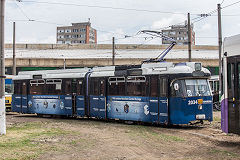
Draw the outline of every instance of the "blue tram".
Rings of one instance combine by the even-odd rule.
[[[47,71],[33,71],[21,72],[14,79],[15,86],[12,105],[12,111],[23,113],[32,113],[41,114],[60,115],[82,117],[88,117],[102,119],[113,119],[129,121],[136,121],[169,125],[178,124],[188,124],[198,121],[203,122],[203,120],[212,121],[212,95],[209,84],[207,79],[210,77],[210,73],[207,69],[202,67],[200,63],[189,62],[176,64],[168,62],[160,63],[145,63],[141,65],[131,66],[112,66],[88,68]]]

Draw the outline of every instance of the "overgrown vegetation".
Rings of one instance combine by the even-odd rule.
[[[44,143],[42,142],[46,142],[46,139],[51,139],[57,136],[60,136],[65,134],[69,134],[69,133],[61,129],[57,128],[50,128],[44,127],[47,125],[46,124],[39,122],[33,122],[35,123],[31,123],[17,124],[7,128],[7,135],[5,136],[1,136],[0,139],[0,155],[1,155],[0,159],[32,159],[37,157],[42,153],[50,149],[54,149],[54,147],[49,145],[48,143]]]

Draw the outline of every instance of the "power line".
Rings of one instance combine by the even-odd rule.
[[[156,13],[169,14],[178,14],[185,15],[186,13],[177,12],[163,11],[152,10],[142,9],[130,8],[114,7],[103,6],[93,5],[80,4],[72,3],[62,3],[56,2],[58,3],[54,2],[47,2],[29,1],[17,0],[18,2],[29,3],[47,4],[53,5],[57,5],[74,6],[82,7],[97,8],[106,9],[123,10],[131,11],[144,12]]]
[[[25,13],[21,7],[15,2],[15,4],[24,16],[30,21],[32,20],[25,14]]]
[[[225,0],[224,0],[221,2],[221,6],[223,4]]]
[[[204,19],[210,16],[216,12],[217,12],[217,9],[214,10],[206,14],[204,14],[204,16],[199,19],[194,21],[193,23],[192,21],[193,24],[203,20]]]
[[[197,38],[214,38],[214,39],[219,37],[194,37]]]
[[[207,14],[203,14],[205,15],[207,15],[202,18],[193,22],[194,23],[196,23],[210,16],[213,16],[211,15],[215,13],[219,10],[216,9]],[[235,2],[231,4],[227,5],[221,8],[224,9],[237,4],[240,3],[240,1],[236,1],[238,2]],[[224,1],[225,0],[223,0],[222,4]]]
[[[155,39],[156,38],[158,37],[152,37],[151,39],[147,40],[146,39],[143,43],[136,45],[134,49],[121,49],[121,51],[129,51],[127,52],[132,51],[133,51],[137,49],[139,47]]]
[[[240,3],[240,1],[236,1],[238,2],[235,2],[231,4],[227,5],[221,8],[224,9],[237,4]]]

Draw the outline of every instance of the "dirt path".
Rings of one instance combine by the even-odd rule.
[[[175,127],[170,128],[139,125],[129,125],[115,122],[107,122],[83,119],[74,120],[72,119],[63,119],[39,118],[34,115],[27,115],[11,114],[7,115],[7,125],[10,131],[15,131],[14,127],[22,127],[29,123],[33,125],[25,129],[29,131],[18,132],[18,136],[24,133],[23,138],[30,134],[30,129],[32,134],[29,138],[29,146],[33,145],[31,151],[25,151],[25,148],[15,151],[19,152],[17,159],[48,159],[52,160],[65,159],[111,159],[115,160],[142,159],[223,159],[240,159],[240,136],[236,135],[222,133],[220,129],[220,112],[214,112],[215,122],[197,126]],[[9,158],[7,154],[2,153],[4,158]],[[30,156],[22,155],[22,150]]]

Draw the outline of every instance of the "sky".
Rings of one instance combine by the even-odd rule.
[[[196,36],[196,45],[218,45],[218,27],[217,12],[213,13],[212,15],[202,19],[199,15],[209,13],[217,9],[217,4],[221,3],[223,8],[222,11],[222,26],[223,38],[238,34],[240,33],[240,3],[237,3],[228,7],[225,7],[239,1],[237,0],[153,0],[69,0],[65,1],[61,0],[20,0],[21,2],[14,0],[6,0],[5,15],[5,43],[12,43],[13,26],[12,24],[14,20],[16,23],[16,43],[56,43],[56,26],[67,26],[72,24],[70,23],[87,22],[89,17],[93,28],[97,29],[98,39],[98,43],[110,44],[113,36],[116,37],[116,44],[161,44],[161,38],[151,38],[151,36],[142,34],[138,34],[138,32],[145,29],[162,31],[160,29],[176,24],[183,23],[187,18],[187,13],[191,13],[191,21],[194,25],[194,29]],[[125,36],[130,36],[132,37],[125,38]]]

